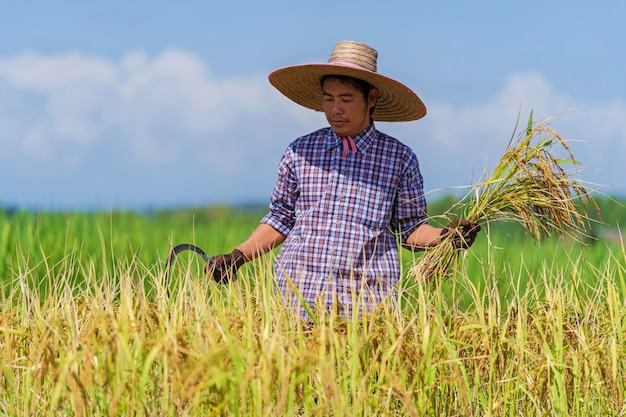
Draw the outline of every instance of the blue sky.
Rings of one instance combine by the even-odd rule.
[[[422,120],[406,123],[377,123],[377,128],[400,139],[417,153],[429,200],[477,181],[499,159],[511,136],[519,110],[525,119],[532,108],[537,121],[565,111],[551,124],[569,141],[585,170],[576,175],[605,194],[626,196],[626,31],[623,27],[626,1],[529,1],[519,2],[403,1],[321,2],[274,1],[98,2],[58,1],[54,2],[0,1],[0,205],[35,209],[148,208],[248,202],[266,203],[274,183],[280,154],[293,139],[327,124],[322,114],[298,107],[273,89],[266,79],[270,71],[287,65],[326,61],[335,43],[346,38],[364,42],[379,50],[378,71],[411,87],[425,102],[429,114]]]

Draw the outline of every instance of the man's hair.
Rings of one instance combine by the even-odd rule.
[[[320,88],[324,89],[323,88],[324,83],[327,79],[332,78],[338,79],[342,83],[350,85],[360,91],[363,95],[366,101],[367,101],[369,93],[376,87],[365,81],[351,76],[329,74],[331,75],[325,75],[321,78],[320,83]],[[373,112],[375,108],[375,104],[370,110],[370,117]]]

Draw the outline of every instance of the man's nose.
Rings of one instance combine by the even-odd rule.
[[[343,109],[340,103],[339,102],[335,102],[332,107],[331,112],[334,114],[341,114],[343,113]]]

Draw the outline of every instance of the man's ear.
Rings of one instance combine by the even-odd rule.
[[[376,88],[372,88],[369,93],[368,96],[368,108],[372,108],[377,102],[378,95],[379,93],[377,89]]]

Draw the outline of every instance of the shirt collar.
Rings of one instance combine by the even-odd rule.
[[[377,133],[373,121],[367,128],[358,134],[353,138],[358,152],[364,153],[373,141],[377,136]],[[343,146],[341,145],[341,137],[338,137],[333,129],[329,127],[329,133],[326,139],[326,149],[329,150],[335,147]]]

